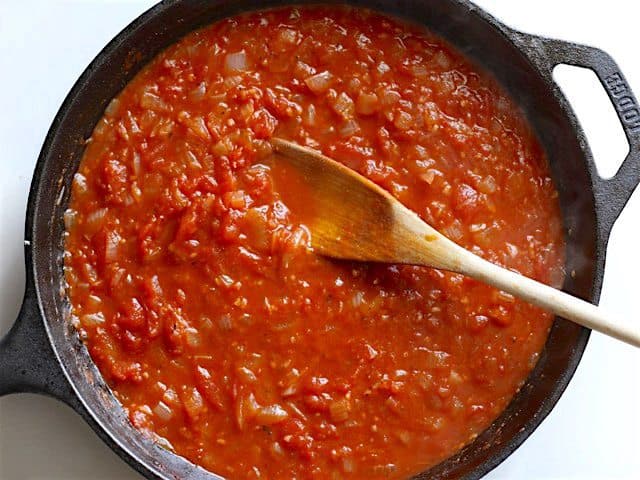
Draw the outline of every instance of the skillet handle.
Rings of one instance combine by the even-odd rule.
[[[35,294],[32,287],[28,286],[18,318],[6,336],[0,340],[0,397],[7,394],[24,392],[45,394],[61,400],[70,405],[74,404],[75,396],[59,364],[51,346],[40,315]]]
[[[529,36],[527,48],[533,58],[537,59],[541,67],[548,69],[547,73],[551,76],[553,68],[559,64],[566,64],[590,69],[596,74],[614,107],[622,126],[629,145],[629,153],[614,176],[608,180],[596,175],[593,179],[594,194],[598,212],[602,212],[599,219],[600,227],[605,239],[640,181],[640,106],[628,83],[613,58],[607,53],[597,48],[543,37]]]

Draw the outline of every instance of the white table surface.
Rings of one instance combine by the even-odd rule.
[[[24,276],[22,241],[25,208],[32,171],[45,134],[66,93],[87,64],[112,37],[154,1],[150,0],[0,0],[0,334],[4,334],[17,314],[23,292]],[[524,445],[486,478],[493,479],[601,479],[634,480],[640,478],[640,352],[594,333],[576,375],[556,408]],[[102,479],[134,480],[141,478],[106,447],[79,417],[61,403],[34,395],[14,395],[0,399],[0,480],[69,480]],[[632,1],[548,0],[482,0],[477,3],[511,25],[523,30],[600,46],[616,58],[636,92],[640,93],[640,58],[637,53],[638,18]],[[627,272],[640,270],[640,253],[635,239],[640,235],[640,193],[635,195],[615,227],[610,244],[601,305],[626,320],[638,322],[638,281]],[[626,149],[616,122],[611,120],[604,92],[583,81],[585,77],[568,67],[557,76],[564,80],[590,135],[592,147],[610,173]]]

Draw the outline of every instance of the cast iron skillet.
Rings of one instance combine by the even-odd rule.
[[[117,94],[142,66],[159,52],[191,30],[225,16],[288,2],[281,0],[178,0],[162,2],[139,17],[106,46],[80,77],[65,100],[52,125],[37,163],[29,197],[24,244],[27,274],[26,295],[17,321],[0,345],[0,393],[37,392],[60,399],[79,413],[114,451],[148,479],[213,479],[218,477],[151,443],[132,427],[67,320],[68,306],[64,292],[62,261],[64,224],[62,217],[68,201],[71,181],[82,155],[84,139],[88,138],[109,100]],[[466,0],[356,0],[351,3],[385,11],[427,25],[494,74],[520,104],[540,138],[550,160],[563,211],[567,249],[567,277],[564,289],[576,295],[597,303],[601,289],[607,240],[614,223],[640,179],[640,109],[616,63],[605,53],[594,48],[534,36],[512,30]],[[477,439],[454,456],[415,478],[446,479],[455,478],[478,479],[499,464],[531,434],[555,405],[577,367],[589,336],[590,331],[557,318],[540,359],[524,386],[500,417]],[[562,63],[585,67],[595,71],[616,109],[630,145],[630,153],[615,176],[607,180],[598,177],[585,137],[571,109],[552,79],[553,66]]]

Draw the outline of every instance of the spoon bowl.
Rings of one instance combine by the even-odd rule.
[[[615,321],[594,305],[551,287],[491,263],[461,247],[429,225],[385,190],[356,172],[314,150],[283,139],[273,138],[272,145],[276,158],[275,175],[296,185],[295,194],[284,199],[311,232],[311,245],[317,253],[329,257],[346,260],[421,265],[460,273],[486,283],[574,322],[640,348],[640,331],[621,321]]]

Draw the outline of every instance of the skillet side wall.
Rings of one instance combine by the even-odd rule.
[[[68,304],[64,294],[62,259],[64,236],[63,214],[69,199],[70,185],[84,149],[84,140],[90,136],[106,105],[146,63],[164,48],[192,30],[219,18],[244,11],[287,3],[282,1],[199,1],[164,1],[132,23],[98,55],[70,92],[52,126],[38,161],[30,195],[26,239],[32,242],[33,262],[26,267],[32,272],[41,311],[50,340],[77,397],[69,401],[113,449],[148,478],[204,479],[217,477],[150,443],[130,426],[122,409],[109,390],[68,321]],[[494,74],[524,110],[547,153],[560,198],[564,218],[567,247],[567,272],[575,271],[575,278],[567,276],[566,291],[591,300],[597,300],[601,287],[605,246],[596,237],[597,223],[592,184],[593,164],[581,130],[558,89],[511,40],[512,32],[466,1],[418,0],[385,1],[373,0],[350,3],[384,11],[425,25],[448,40],[461,51]],[[416,478],[479,478],[506,458],[537,426],[556,403],[576,368],[588,339],[588,331],[566,321],[556,320],[539,362],[522,389],[492,426],[458,454]],[[545,58],[536,58],[537,66],[543,66]]]

